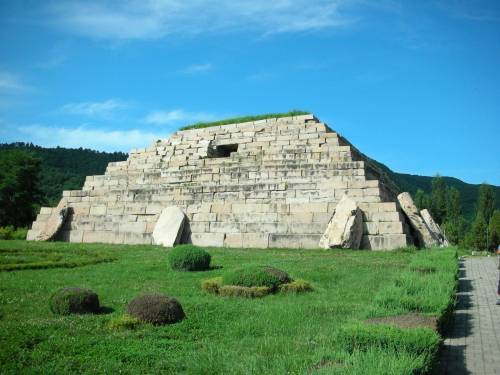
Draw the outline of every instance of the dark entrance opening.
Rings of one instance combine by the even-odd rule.
[[[230,157],[231,152],[237,152],[238,148],[238,144],[227,144],[229,145],[224,145],[216,146],[210,156],[212,158],[217,158]]]

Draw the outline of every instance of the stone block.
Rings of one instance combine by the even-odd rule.
[[[358,249],[360,245],[363,232],[363,228],[362,213],[355,201],[346,195],[345,195],[336,206],[334,215],[332,217],[319,243],[319,246],[326,249],[331,248],[343,248]]]
[[[197,246],[218,247],[223,247],[224,243],[225,233],[191,233],[190,239],[193,244]]]
[[[269,247],[272,248],[312,248],[310,249],[318,248],[318,244],[321,237],[321,235],[308,235],[286,234],[269,234]]]
[[[178,206],[171,206],[162,210],[157,221],[152,234],[153,243],[167,247],[172,247],[179,242],[183,232],[186,217],[183,211]]]
[[[119,227],[119,231],[125,233],[131,233],[142,234],[146,232],[146,226],[147,226],[146,222],[122,222]]]
[[[202,212],[204,213],[195,213],[193,216],[193,221],[200,221],[215,222],[217,218],[217,214],[213,213],[206,213]]]

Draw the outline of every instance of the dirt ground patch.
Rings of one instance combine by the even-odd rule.
[[[378,324],[387,324],[394,325],[401,328],[408,328],[425,327],[430,328],[436,331],[438,330],[438,322],[436,317],[423,315],[414,313],[407,314],[387,317],[373,318],[366,320],[367,323]]]

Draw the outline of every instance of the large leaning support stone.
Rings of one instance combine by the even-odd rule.
[[[176,206],[171,206],[162,210],[162,211],[152,233],[154,244],[161,245],[168,247],[172,247],[179,242],[182,235],[186,216],[180,208]]]
[[[326,249],[333,248],[342,248],[359,249],[363,231],[362,222],[362,213],[357,204],[357,203],[347,196],[345,194],[338,204],[325,232],[321,238],[319,244],[319,246]]]
[[[444,233],[440,227],[433,219],[430,213],[427,209],[424,209],[420,211],[421,216],[428,227],[437,239],[442,246],[449,246],[449,243]]]
[[[396,196],[402,209],[408,218],[410,223],[416,234],[419,246],[430,247],[435,246],[440,244],[437,239],[424,221],[420,215],[418,210],[413,201],[411,196],[408,192],[404,192]]]
[[[39,241],[48,241],[52,239],[57,235],[64,223],[66,219],[68,212],[68,203],[66,198],[62,198],[56,208],[54,208],[43,229],[40,230],[39,233],[34,236],[34,238],[30,238],[30,240]]]

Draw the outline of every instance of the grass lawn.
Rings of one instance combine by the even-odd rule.
[[[214,270],[199,272],[175,272],[167,265],[167,249],[155,246],[137,246],[0,241],[0,265],[13,263],[12,253],[16,253],[23,263],[39,263],[50,257],[50,250],[64,257],[48,268],[0,271],[0,373],[56,373],[207,374],[408,374],[423,372],[428,368],[439,345],[439,336],[429,328],[402,329],[364,323],[369,318],[414,312],[436,316],[445,315],[453,301],[457,267],[455,249],[393,252],[302,250],[208,249]],[[276,294],[254,299],[221,297],[205,293],[199,286],[202,280],[222,275],[242,265],[269,265],[285,270],[294,278],[305,279],[312,284],[314,291],[302,294]],[[176,298],[182,305],[187,318],[177,324],[155,327],[147,324],[131,329],[111,327],[110,321],[124,315],[128,301],[144,292],[160,292]],[[49,309],[48,299],[58,289],[67,285],[94,289],[105,308],[103,314],[56,316]],[[83,265],[65,269],[64,258],[70,262],[81,261]],[[87,264],[89,259],[106,259],[101,263]]]

